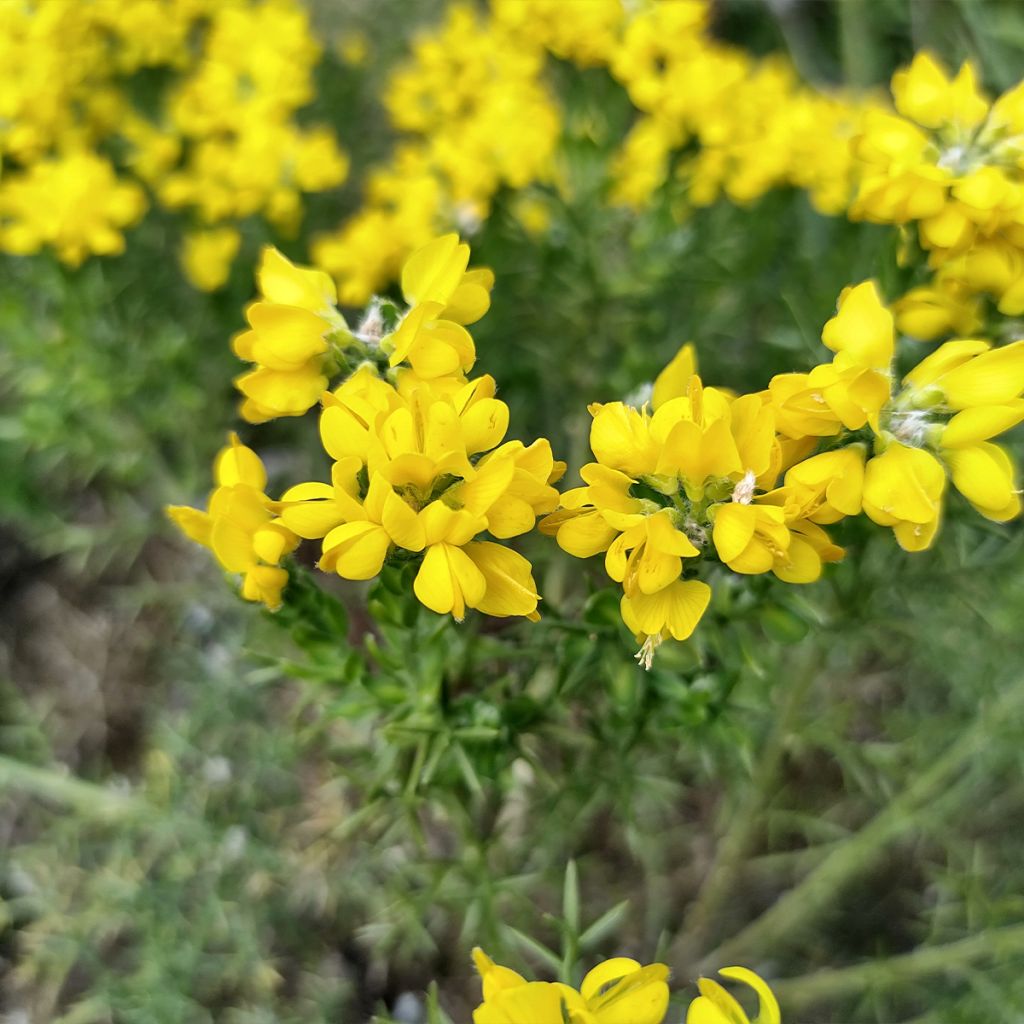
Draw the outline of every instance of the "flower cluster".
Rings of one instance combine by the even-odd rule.
[[[492,0],[488,13],[452,4],[442,24],[418,37],[411,59],[392,73],[385,95],[391,123],[402,137],[390,161],[367,174],[362,208],[336,231],[319,237],[314,248],[314,261],[335,277],[343,304],[359,305],[395,277],[403,259],[444,225],[471,231],[487,214],[499,186],[521,191],[538,182],[554,185],[565,195],[574,191],[568,162],[559,158],[557,147],[564,118],[544,81],[546,53],[584,67],[605,67],[625,89],[640,115],[610,160],[609,196],[614,204],[644,208],[664,183],[680,178],[689,204],[709,205],[723,195],[737,203],[750,203],[771,189],[788,186],[806,190],[817,210],[833,215],[846,210],[855,186],[857,164],[848,144],[865,112],[878,104],[847,92],[823,93],[802,84],[789,61],[780,57],[758,59],[711,36],[707,0],[623,4],[618,0],[587,0],[565,18],[563,6],[552,0]],[[543,232],[549,218],[528,191],[511,206],[528,232]]]
[[[201,511],[185,506],[174,506],[167,509],[168,515],[189,538],[209,549],[225,571],[242,576],[242,596],[247,600],[261,602],[271,609],[277,609],[282,603],[282,592],[288,578],[286,570],[280,566],[281,559],[297,547],[298,537],[285,526],[274,512],[274,505],[264,492],[267,481],[265,468],[256,453],[241,444],[237,435],[231,434],[228,445],[216,456],[214,474],[217,486],[210,496],[206,511]]]
[[[415,253],[402,268],[402,291],[410,307],[399,316],[378,301],[356,331],[351,333],[333,305],[333,284],[322,272],[296,267],[274,250],[266,251],[258,277],[262,298],[246,310],[251,329],[235,338],[235,351],[258,366],[238,379],[243,415],[252,421],[302,413],[321,400],[320,437],[332,464],[329,482],[308,481],[289,488],[277,502],[264,502],[272,529],[290,537],[322,541],[319,568],[354,581],[377,577],[385,563],[419,563],[412,589],[427,608],[462,619],[468,607],[491,615],[536,618],[539,596],[528,559],[498,542],[530,532],[538,516],[554,510],[559,498],[553,485],[566,468],[554,460],[549,442],[504,441],[510,414],[490,376],[467,378],[477,356],[467,327],[488,311],[493,275],[487,269],[468,269],[469,247],[447,234]],[[192,528],[202,514],[178,509],[171,513],[191,537],[207,544],[205,529]],[[214,527],[212,549],[226,569],[243,572],[241,554],[230,563],[217,546]],[[350,371],[332,392],[325,389],[342,367]],[[210,513],[216,525],[223,503],[211,500]],[[256,533],[249,547],[267,562]],[[263,600],[263,594],[243,587],[243,596]],[[392,330],[385,326],[385,313],[397,316]]]
[[[560,113],[542,79],[544,51],[498,21],[485,18],[466,5],[452,5],[442,26],[417,38],[410,59],[393,72],[384,97],[393,126],[405,137],[390,163],[369,172],[363,209],[336,232],[319,237],[314,249],[314,260],[338,279],[344,304],[359,305],[394,277],[407,254],[425,243],[435,232],[438,221],[470,230],[488,216],[492,197],[502,185],[518,189],[551,174],[552,157],[561,129]]]
[[[604,552],[607,575],[622,586],[621,617],[642,644],[637,658],[648,668],[658,645],[666,638],[689,638],[711,601],[711,586],[699,576],[717,563],[739,574],[773,573],[788,583],[810,583],[820,577],[823,564],[843,557],[823,527],[863,511],[875,523],[892,528],[901,547],[916,552],[931,545],[940,522],[947,476],[982,516],[1002,522],[1020,515],[1015,468],[1008,453],[991,439],[1024,419],[1024,341],[996,350],[983,340],[952,340],[921,362],[894,388],[895,329],[892,312],[884,306],[872,281],[845,290],[835,317],[825,325],[822,338],[835,357],[806,373],[778,374],[763,393],[739,396],[702,385],[687,345],[655,382],[650,405],[637,409],[620,402],[592,406],[591,447],[597,461],[581,469],[584,486],[564,492],[560,508],[541,523],[567,553],[584,558]]]
[[[1019,85],[991,103],[980,89],[973,64],[967,61],[953,77],[929,53],[923,52],[891,79],[895,112],[875,110],[866,114],[853,146],[858,160],[859,188],[850,216],[880,223],[917,225],[917,235],[937,276],[932,284],[908,294],[899,308],[901,328],[924,340],[973,329],[978,321],[978,305],[973,293],[989,293],[996,298],[1001,313],[1014,316],[1024,312],[1024,85]]]
[[[677,173],[686,182],[688,199],[696,205],[709,205],[723,193],[733,202],[746,204],[777,187],[789,185],[807,190],[814,205],[824,214],[844,211],[853,182],[853,162],[845,143],[855,128],[862,101],[846,96],[821,94],[800,83],[789,61],[778,57],[756,60],[740,49],[714,40],[707,31],[708,5],[700,0],[673,3],[646,5],[629,20],[609,67],[641,114],[613,162],[614,199],[634,207],[646,205],[656,188],[669,179],[672,155],[690,144],[692,155],[683,161]]]
[[[473,1024],[644,1024],[663,1024],[669,1002],[668,969],[664,964],[643,965],[632,959],[620,957],[602,962],[585,976],[579,990],[562,983],[530,982],[513,970],[496,964],[479,948],[472,955],[481,978],[483,1002],[473,1013]],[[750,1019],[735,998],[714,980],[701,978],[698,983],[700,994],[688,1007],[686,1024],[750,1024]],[[720,970],[721,976],[747,984],[756,992],[760,1005],[756,1020],[761,1024],[780,1024],[781,1017],[777,1000],[766,983],[752,971],[740,966]]]
[[[75,266],[90,254],[116,254],[124,249],[123,231],[143,217],[146,187],[165,208],[187,211],[195,226],[185,239],[181,260],[194,285],[209,291],[223,284],[240,245],[239,221],[260,214],[282,232],[295,229],[302,212],[301,194],[331,188],[346,178],[347,161],[327,127],[298,127],[294,114],[313,97],[312,74],[319,53],[303,8],[294,0],[245,0],[229,4],[200,0],[127,0],[119,4],[56,0],[0,4],[0,153],[6,162],[0,189],[0,249],[23,255],[51,246],[62,261]],[[136,86],[136,75],[157,69],[167,73],[155,102],[148,96],[144,110],[133,98],[152,90]]]

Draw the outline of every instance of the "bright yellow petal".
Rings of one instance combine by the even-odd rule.
[[[446,304],[452,296],[464,273],[469,259],[469,246],[459,243],[458,234],[451,233],[437,238],[415,252],[406,260],[401,273],[401,289],[406,301],[412,305],[428,301]]]
[[[965,363],[973,357],[990,349],[989,342],[982,340],[965,340],[946,342],[915,366],[904,378],[904,383],[922,388],[939,380],[944,374]]]
[[[944,448],[961,447],[989,439],[1005,432],[1024,420],[1024,400],[1019,399],[1002,405],[980,406],[966,409],[959,412],[949,421],[943,432],[941,443]]]
[[[657,409],[670,399],[686,395],[691,376],[697,372],[697,363],[695,347],[691,341],[682,346],[674,357],[658,375],[654,383],[651,403],[653,409]]]
[[[945,374],[939,382],[949,404],[953,409],[962,409],[974,406],[1007,403],[1019,398],[1024,390],[1024,341],[1018,341],[1009,345],[985,352]]]
[[[756,1020],[756,1024],[781,1024],[781,1015],[779,1005],[776,998],[766,982],[754,972],[746,968],[740,967],[729,967],[720,969],[719,974],[725,977],[743,982],[755,990],[758,996],[760,1004],[759,1010]]]
[[[336,291],[332,280],[327,274],[316,270],[296,267],[274,247],[268,246],[263,249],[257,278],[261,294],[270,302],[300,307],[317,312],[333,304],[336,298]]]
[[[588,974],[580,989],[597,1024],[662,1024],[668,1006],[669,994],[667,982],[668,968],[662,964],[654,964],[643,967],[635,961],[625,958],[617,958],[600,965]]]
[[[610,527],[595,509],[585,511],[580,514],[573,513],[570,518],[562,520],[557,528],[556,539],[559,546],[569,554],[579,558],[587,558],[606,550],[615,538],[618,531]],[[563,514],[557,512],[547,519],[555,519]]]
[[[319,566],[325,571],[333,571],[344,578],[354,580],[370,580],[380,573],[390,545],[390,539],[386,531],[379,525],[364,521],[342,524],[328,533],[323,542],[323,554]]]
[[[1010,458],[1002,448],[989,442],[983,442],[972,446],[945,452],[945,459],[950,468],[953,483],[975,508],[984,515],[997,521],[1013,518],[1016,511],[1014,499],[1016,489],[1015,468]],[[1012,514],[1004,515],[1008,511]]]
[[[450,544],[441,543],[429,546],[414,583],[414,591],[418,599],[427,607],[440,614],[451,612],[457,621],[461,621],[467,607],[476,607],[485,595],[487,583],[484,575],[462,549]]]
[[[489,542],[474,542],[466,545],[463,549],[483,576],[486,584],[484,596],[474,604],[482,613],[496,617],[517,616],[535,616],[539,596],[532,574],[532,566],[526,558],[511,549]]]
[[[407,550],[415,552],[422,551],[426,543],[425,529],[419,517],[412,507],[393,490],[390,490],[385,498],[381,515],[381,524],[395,544]]]
[[[867,368],[887,369],[892,360],[895,340],[893,316],[882,302],[875,283],[869,280],[849,289],[841,297],[837,314],[825,324],[822,335],[822,342],[833,351],[845,353],[858,364]]]
[[[497,964],[487,956],[483,950],[478,947],[473,949],[472,954],[474,964],[481,978],[483,998],[485,1002],[494,998],[497,993],[505,989],[518,987],[527,984],[526,979],[513,970]]]
[[[220,451],[215,459],[214,476],[219,486],[230,486],[240,482],[261,491],[265,489],[267,481],[265,469],[258,455],[251,449],[241,444],[238,435],[233,432],[229,436],[229,445]]]
[[[698,996],[687,1009],[686,1024],[736,1024],[736,1021],[729,1018],[711,1000],[704,996]]]
[[[713,534],[713,541],[720,558],[728,564],[737,558],[749,545],[754,535],[757,513],[755,507],[736,503],[725,503],[715,507]]]
[[[225,570],[236,573],[243,573],[257,563],[252,545],[252,534],[235,522],[222,518],[215,518],[211,532],[211,547],[216,557]]]

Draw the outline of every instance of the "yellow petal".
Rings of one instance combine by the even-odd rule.
[[[515,971],[497,964],[487,956],[483,950],[478,947],[473,949],[472,954],[474,964],[481,978],[483,998],[485,1002],[494,998],[497,993],[505,989],[518,987],[527,983],[525,979]]]
[[[713,541],[720,558],[728,564],[737,558],[749,545],[754,535],[757,514],[755,507],[734,503],[727,503],[716,506],[713,530]]]
[[[667,982],[668,968],[662,964],[654,964],[643,967],[625,958],[617,958],[594,969],[584,981],[583,990],[589,986],[591,994],[586,998],[588,1007],[598,1024],[662,1024],[668,1006],[669,994]],[[603,979],[599,985],[594,985],[598,978]],[[612,982],[620,970],[619,980]],[[625,966],[636,964],[631,970]]]
[[[364,521],[342,524],[329,532],[323,542],[323,554],[319,566],[325,571],[333,571],[344,578],[354,580],[369,580],[380,573],[390,545],[390,539],[386,531],[379,525]]]
[[[252,541],[253,550],[260,560],[270,565],[277,565],[283,556],[293,550],[298,545],[298,538],[293,531],[286,528],[280,521],[276,520],[260,528],[253,534]]]
[[[702,581],[675,581],[659,593],[651,595],[639,593],[632,597],[623,596],[620,607],[623,619],[628,627],[637,635],[660,636],[665,630],[678,640],[686,640],[692,633],[710,602],[711,588]]]
[[[974,406],[1007,403],[1019,398],[1024,388],[1024,341],[1018,341],[1009,345],[984,352],[943,375],[938,384],[942,389],[950,406],[955,409],[962,409]]]
[[[282,592],[288,581],[287,571],[279,567],[258,565],[251,568],[245,574],[242,587],[242,595],[246,600],[259,601],[265,604],[269,610],[276,611],[282,604]]]
[[[302,415],[318,402],[328,383],[327,377],[321,373],[318,366],[312,364],[295,371],[285,371],[260,368],[236,378],[235,384],[240,392],[272,416],[293,416]]]
[[[424,527],[416,512],[393,490],[389,490],[384,502],[381,517],[381,524],[396,545],[410,551],[417,552],[423,550],[426,540]]]
[[[274,247],[268,246],[263,250],[257,278],[261,294],[270,302],[300,307],[317,312],[333,304],[336,298],[335,286],[330,277],[321,271],[296,267]]]
[[[845,353],[859,365],[870,368],[887,370],[892,360],[895,340],[893,316],[881,301],[875,282],[867,281],[846,290],[841,297],[837,314],[825,324],[822,335],[822,342],[833,351]]]
[[[465,328],[453,322],[439,320],[428,323],[421,327],[408,353],[407,359],[417,375],[425,380],[456,374],[460,371],[468,371],[474,364],[476,357],[475,345],[471,336]]]
[[[658,455],[657,447],[650,435],[647,421],[641,414],[622,403],[611,403],[600,407],[591,407],[594,415],[590,433],[590,445],[599,462],[607,467],[637,477],[654,471]]]
[[[475,323],[487,312],[490,306],[490,294],[494,284],[494,274],[490,269],[481,267],[466,271],[445,307],[444,314],[445,318],[463,325]]]
[[[418,599],[427,607],[440,614],[451,612],[457,621],[462,621],[467,607],[476,607],[483,598],[486,591],[486,580],[482,573],[462,549],[446,542],[429,546],[414,583],[414,591]]]
[[[508,428],[509,418],[509,410],[505,403],[496,399],[484,399],[471,406],[461,418],[462,429],[465,448],[468,454],[473,454],[491,449],[500,443]]]
[[[1024,400],[1019,399],[1002,405],[980,406],[966,409],[959,412],[949,421],[942,434],[941,444],[945,448],[961,447],[991,438],[1003,433],[1024,420]]]
[[[736,1019],[727,1017],[719,1007],[707,997],[702,995],[696,998],[687,1009],[686,1024],[737,1024]],[[743,1024],[742,1017],[738,1024]]]
[[[941,498],[945,485],[945,474],[940,463],[930,453],[893,442],[882,454],[870,460],[866,465],[864,492],[864,510],[871,518],[883,525],[892,525],[891,518],[924,525],[933,522],[938,516]]]
[[[779,1005],[775,996],[767,984],[755,972],[743,967],[722,968],[719,972],[722,976],[745,983],[754,989],[758,996],[760,1005],[756,1020],[758,1024],[781,1024],[781,1015]]]
[[[564,1024],[563,1006],[571,1012],[586,1011],[585,1005],[579,995],[566,986],[542,982],[529,982],[523,985],[499,991],[475,1010],[473,1016],[473,1024],[545,1024]],[[577,1019],[570,1015],[569,1020]]]
[[[697,371],[696,351],[692,342],[686,342],[657,377],[654,383],[651,402],[652,408],[657,409],[670,399],[686,395],[690,379]]]
[[[988,341],[971,339],[950,341],[942,345],[931,354],[916,365],[904,378],[904,383],[921,388],[934,383],[951,370],[967,362],[974,356],[986,351],[991,347]]]
[[[415,252],[406,260],[401,273],[401,290],[408,304],[416,304],[428,301],[446,304],[452,296],[464,273],[469,259],[469,246],[459,243],[457,234],[452,233],[436,238]]]
[[[208,548],[211,544],[212,518],[205,512],[186,506],[167,506],[165,510],[166,514],[188,538]]]
[[[556,536],[557,544],[569,554],[579,558],[587,558],[606,550],[617,535],[617,531],[609,526],[596,510],[592,509],[579,513],[573,513],[570,518],[559,520]],[[555,512],[549,520],[560,517],[560,513]]]
[[[1008,454],[997,445],[987,442],[982,442],[972,446],[945,452],[945,459],[950,468],[953,484],[981,514],[997,521],[1004,521],[1015,516],[1017,507],[1014,498],[1016,489],[1015,468]]]
[[[486,515],[490,508],[507,490],[512,480],[515,469],[514,460],[510,457],[487,462],[475,471],[471,477],[453,489],[452,498],[459,503],[474,516]]]
[[[526,558],[511,549],[489,542],[472,542],[463,549],[484,577],[486,588],[484,595],[474,606],[485,614],[497,617],[535,615],[539,596],[532,574],[532,566]]]
[[[237,523],[224,518],[216,518],[213,523],[211,533],[211,547],[214,554],[224,569],[230,572],[243,573],[257,563],[252,544],[252,534]]]
[[[701,996],[717,1009],[720,1014],[731,1024],[749,1024],[749,1019],[739,1002],[723,987],[717,982],[711,979],[699,978],[698,983]]]
[[[301,500],[289,505],[283,497],[279,514],[284,525],[298,536],[307,539],[317,539],[322,538],[346,519],[338,505],[333,499],[333,488],[328,488],[331,492],[331,497],[324,499]]]
[[[265,489],[267,481],[265,469],[258,455],[251,449],[241,444],[237,434],[233,432],[229,435],[229,445],[218,453],[214,466],[214,477],[220,486],[230,486],[237,483],[244,483],[260,491]]]
[[[776,558],[771,570],[780,579],[791,584],[806,584],[814,582],[820,578],[822,570],[822,559],[812,545],[797,535],[793,535],[784,554]]]

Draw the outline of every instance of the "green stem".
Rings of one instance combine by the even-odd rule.
[[[786,702],[761,750],[759,760],[753,771],[752,784],[730,820],[728,829],[720,841],[714,860],[683,920],[680,933],[667,953],[673,963],[685,962],[703,943],[721,906],[734,889],[738,874],[743,870],[746,855],[761,825],[760,813],[772,789],[797,713],[803,706],[809,689],[815,678],[813,668],[808,666],[794,674],[794,682],[789,685]]]
[[[844,841],[797,885],[783,894],[761,915],[707,956],[701,964],[703,969],[741,960],[753,951],[774,948],[781,942],[801,934],[832,904],[838,892],[856,875],[868,869],[890,842],[918,825],[918,816],[952,784],[977,754],[991,743],[991,722],[1002,720],[1021,699],[1022,687],[1008,691],[969,729],[863,828]]]
[[[773,982],[772,987],[784,1007],[791,1013],[820,1002],[879,988],[893,988],[936,973],[954,972],[965,969],[972,961],[984,958],[1024,953],[1024,924],[993,929],[952,943],[922,948],[902,955],[843,968],[821,970],[804,976]]]
[[[0,791],[15,790],[72,808],[86,816],[105,819],[145,816],[153,811],[146,803],[133,796],[115,792],[105,787],[81,780],[53,769],[28,765],[14,759],[0,756]]]

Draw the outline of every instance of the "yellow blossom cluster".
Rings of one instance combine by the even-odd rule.
[[[619,957],[602,962],[585,976],[579,990],[562,983],[530,982],[513,970],[497,964],[480,949],[474,949],[473,958],[482,981],[482,1002],[473,1013],[473,1024],[663,1024],[669,1005],[668,968],[663,964],[642,965],[631,958]],[[698,983],[700,995],[688,1006],[686,1024],[751,1024],[751,1020],[736,999],[724,988],[712,979],[701,978]],[[779,1005],[768,985],[754,972],[742,967],[731,967],[720,970],[722,976],[748,985],[756,992],[760,1005],[756,1020],[760,1024],[782,1024]]]
[[[294,0],[35,0],[0,5],[0,152],[5,164],[0,187],[0,249],[24,255],[51,246],[61,260],[75,266],[89,255],[122,252],[124,230],[140,220],[147,206],[146,189],[164,207],[187,212],[192,227],[181,253],[184,269],[196,286],[210,291],[224,283],[240,244],[239,221],[260,214],[280,231],[294,231],[302,212],[301,194],[331,188],[346,178],[347,161],[327,127],[298,127],[294,114],[313,98],[312,73],[319,55],[304,8]],[[153,68],[167,73],[157,99],[136,107],[135,75]]]
[[[854,131],[863,101],[850,96],[821,93],[801,83],[789,61],[779,56],[756,60],[742,50],[713,39],[707,28],[709,5],[701,0],[682,0],[669,4],[649,4],[630,19],[609,65],[612,75],[623,84],[641,116],[631,130],[613,164],[613,199],[630,206],[644,206],[656,188],[669,179],[673,154],[684,149],[693,155],[683,159],[677,172],[687,185],[689,200],[696,205],[708,205],[724,194],[733,202],[747,204],[774,188],[787,185],[805,189],[820,212],[834,214],[845,210],[853,182],[853,161],[846,142]]]
[[[363,209],[337,231],[320,237],[314,247],[314,260],[338,279],[343,304],[360,305],[394,276],[408,253],[428,241],[440,221],[470,232],[488,216],[492,197],[501,186],[519,188],[551,174],[552,158],[561,130],[560,113],[542,78],[545,52],[498,21],[479,14],[467,4],[455,4],[448,9],[443,25],[415,40],[410,58],[392,73],[384,98],[393,125],[404,136],[390,163],[369,172]]]
[[[235,382],[244,396],[242,415],[255,421],[302,413],[321,401],[320,438],[331,462],[330,483],[313,481],[291,486],[278,501],[263,503],[270,524],[257,524],[289,538],[321,541],[320,569],[354,581],[377,577],[385,563],[418,565],[413,585],[416,597],[431,610],[462,620],[468,607],[492,615],[537,617],[538,594],[528,559],[498,542],[525,534],[559,502],[553,483],[565,472],[543,438],[530,445],[505,440],[510,415],[490,376],[467,378],[477,356],[467,328],[488,310],[493,276],[487,269],[468,269],[469,247],[447,234],[410,256],[402,271],[402,291],[409,308],[400,314],[375,303],[356,331],[350,331],[333,304],[334,286],[323,272],[296,267],[273,249],[265,252],[259,275],[261,298],[246,310],[250,328],[234,340],[237,353],[257,365]],[[227,513],[217,490],[206,514],[176,508],[170,513],[189,536],[211,547],[225,569],[246,573],[243,596],[276,604],[280,594],[249,587],[250,565],[268,562],[260,530],[231,534],[238,547],[225,555],[216,526]],[[342,367],[349,371],[333,390],[326,389]]]
[[[609,578],[622,585],[621,615],[641,644],[637,659],[649,668],[658,645],[666,638],[689,638],[710,603],[712,588],[702,577],[715,562],[739,574],[773,573],[788,583],[810,583],[820,577],[822,564],[843,557],[823,527],[862,512],[879,525],[891,527],[902,548],[917,552],[931,545],[940,524],[947,478],[983,516],[1002,523],[1021,514],[1015,468],[1007,451],[991,440],[1024,419],[1024,341],[994,350],[986,340],[951,340],[922,361],[895,386],[895,321],[870,280],[843,292],[836,315],[824,327],[822,340],[836,355],[807,373],[778,374],[762,393],[739,396],[701,384],[689,345],[685,346],[654,384],[651,400],[638,409],[620,402],[592,406],[590,442],[596,461],[580,470],[585,485],[563,493],[560,507],[541,523],[565,551],[580,558],[602,553]]]
[[[820,212],[845,212],[854,188],[856,163],[848,145],[864,110],[877,104],[859,96],[818,92],[800,82],[791,64],[782,57],[758,59],[711,36],[708,0],[676,0],[672,2],[593,0],[574,5],[571,18],[558,0],[493,0],[484,14],[458,2],[449,7],[443,24],[417,38],[411,58],[392,73],[385,98],[392,125],[402,135],[391,160],[368,173],[361,209],[336,231],[318,238],[313,259],[337,279],[342,304],[361,305],[395,276],[403,259],[444,225],[469,232],[488,215],[493,196],[502,185],[517,190],[542,181],[573,191],[558,153],[562,114],[547,84],[546,54],[586,67],[604,67],[622,84],[640,114],[610,163],[609,196],[614,203],[641,209],[675,172],[685,182],[690,203],[706,206],[724,195],[736,203],[749,203],[776,186],[805,189]],[[549,215],[526,193],[512,208],[530,234],[544,232]]]
[[[217,456],[214,465],[215,488],[204,512],[183,505],[167,508],[168,515],[189,538],[209,549],[225,571],[242,576],[241,593],[245,599],[264,603],[272,610],[281,606],[283,589],[287,582],[287,571],[280,566],[281,559],[297,547],[298,537],[284,526],[273,510],[274,505],[264,492],[267,481],[265,468],[256,453],[241,444],[236,434],[231,434],[228,445]]]
[[[917,226],[917,235],[937,275],[931,284],[908,293],[897,308],[901,329],[923,340],[976,329],[980,321],[976,292],[994,295],[1000,312],[1011,317],[1024,313],[1024,82],[992,102],[980,88],[974,66],[966,61],[954,77],[928,52],[920,52],[908,68],[898,71],[891,80],[895,112],[876,110],[866,114],[854,142],[860,181],[850,216],[880,223]]]

